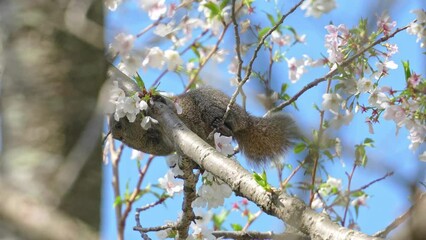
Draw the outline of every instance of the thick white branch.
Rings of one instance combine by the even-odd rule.
[[[244,197],[255,203],[264,211],[268,214],[275,216],[304,233],[308,235],[313,239],[349,239],[353,240],[360,239],[381,239],[369,236],[360,232],[342,227],[331,221],[327,215],[318,213],[308,207],[298,198],[292,197],[283,192],[268,192],[256,183],[251,174],[238,163],[222,155],[185,126],[183,122],[179,119],[171,109],[162,103],[156,102],[153,108],[152,116],[159,121],[165,135],[169,137],[175,144],[177,150],[192,159],[204,169],[210,172],[228,184],[236,194]]]

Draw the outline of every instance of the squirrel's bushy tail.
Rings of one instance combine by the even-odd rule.
[[[247,128],[234,133],[236,139],[242,152],[249,160],[257,165],[261,165],[275,158],[285,154],[292,145],[295,139],[300,138],[300,133],[294,121],[290,116],[283,114],[274,114],[274,115],[262,118],[258,117],[250,117],[250,123]]]

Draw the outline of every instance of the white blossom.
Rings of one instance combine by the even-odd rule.
[[[139,55],[131,53],[128,54],[123,56],[122,55],[121,61],[118,65],[117,68],[125,74],[131,76],[135,76],[139,68],[141,68],[142,64],[142,59]]]
[[[183,64],[183,61],[180,56],[178,52],[174,50],[167,50],[164,52],[164,56],[165,62],[167,65],[168,70],[171,71],[175,70],[177,67]]]
[[[326,93],[321,97],[323,97],[323,101],[322,104],[323,110],[328,110],[333,113],[338,115],[340,107],[343,101],[342,97],[337,93]]]
[[[325,184],[321,184],[320,188],[319,188],[318,192],[322,197],[330,195],[330,193],[334,192],[335,191],[340,191],[342,183],[342,179],[338,179],[328,176],[327,182]]]
[[[133,149],[132,150],[130,159],[137,160],[142,160],[143,155],[144,153],[140,151]]]
[[[397,69],[398,65],[393,61],[387,61],[387,60],[383,62],[377,62],[376,64],[377,70],[374,74],[375,78],[378,79],[384,76],[388,75],[389,70],[392,69]]]
[[[354,206],[362,206],[366,205],[366,201],[368,197],[368,196],[364,194],[356,198],[352,201],[351,200],[351,205]]]
[[[316,209],[325,207],[324,206],[324,204],[320,198],[319,198],[318,194],[315,194],[314,196],[314,200],[312,201],[311,208]]]
[[[288,76],[291,82],[294,83],[298,81],[303,74],[307,72],[307,71],[305,68],[305,61],[304,59],[300,59],[296,60],[293,56],[291,59],[286,59],[288,66],[289,70],[288,72]]]
[[[164,0],[140,0],[140,5],[141,7],[144,11],[148,12],[148,16],[149,16],[151,20],[157,20],[163,15],[167,12],[167,8],[164,2],[166,1]]]
[[[134,122],[139,111],[138,105],[140,100],[136,93],[134,96],[130,97],[125,97],[116,102],[116,110],[114,114],[115,121],[119,121],[119,119],[125,116],[128,118],[129,122]]]
[[[327,13],[336,8],[336,4],[335,0],[307,0],[302,3],[301,8],[302,10],[306,10],[305,16],[313,16],[317,18],[321,16],[322,14]]]
[[[168,195],[172,196],[175,194],[173,193],[178,193],[182,192],[183,188],[183,181],[175,178],[173,173],[170,169],[165,175],[163,178],[158,179],[159,184],[161,188],[165,189]]]
[[[404,110],[400,105],[391,105],[387,106],[383,114],[384,119],[388,120],[392,120],[400,127],[402,126],[407,116],[407,115]]]
[[[232,137],[228,137],[220,134],[221,133],[215,133],[214,135],[214,139],[216,150],[222,153],[226,156],[234,154],[234,149],[231,143],[232,141]]]
[[[224,205],[224,199],[230,197],[232,193],[232,190],[226,183],[218,182],[219,180],[214,179],[212,175],[206,171],[205,172],[202,177],[206,176],[208,180],[202,184],[199,188],[197,192],[197,198],[192,204],[193,207],[207,207],[209,209],[218,207]]]
[[[385,109],[388,105],[388,102],[389,100],[385,93],[384,93],[377,88],[375,89],[374,89],[370,96],[369,95],[368,101],[371,106],[383,109],[384,107]]]
[[[373,90],[374,86],[373,82],[369,79],[364,77],[357,82],[357,89],[358,93],[362,93],[371,92]]]
[[[181,158],[180,157],[178,154],[171,154],[166,158],[166,162],[172,172],[173,172],[174,176],[183,176],[184,172],[180,169],[179,164]]]
[[[150,49],[147,55],[142,63],[142,66],[145,68],[149,66],[150,67],[160,69],[162,68],[165,62],[164,58],[164,54],[162,50],[158,47],[154,47]]]
[[[291,36],[287,35],[283,35],[277,31],[273,31],[271,35],[271,41],[281,46],[289,45],[291,40]]]
[[[115,54],[119,53],[119,54],[123,56],[128,54],[132,49],[134,44],[135,39],[136,39],[134,35],[129,34],[119,33],[119,34],[115,36],[114,40],[109,46],[111,52]]]
[[[345,111],[345,115],[340,114],[340,113],[334,116],[335,117],[331,120],[330,125],[336,129],[338,129],[343,125],[349,125],[349,124],[352,120],[353,119],[353,115],[351,111],[347,110]]]

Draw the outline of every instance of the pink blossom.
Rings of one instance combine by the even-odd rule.
[[[417,87],[418,85],[421,81],[421,75],[419,75],[415,73],[414,73],[408,78],[408,82],[414,87]]]
[[[386,13],[383,13],[379,18],[377,22],[378,29],[383,31],[384,35],[389,35],[392,30],[396,25],[396,21],[391,21],[391,20],[390,16]]]

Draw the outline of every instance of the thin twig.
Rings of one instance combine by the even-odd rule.
[[[132,194],[126,204],[126,208],[122,215],[120,222],[121,225],[123,225],[123,229],[124,228],[126,220],[132,208],[133,203],[134,203],[138,196],[141,190],[141,186],[144,178],[148,169],[151,164],[152,160],[156,157],[153,155],[152,155],[148,158],[147,162],[142,170],[139,171],[139,178],[135,188]]]
[[[229,26],[229,24],[225,24],[224,27],[224,28],[216,43],[207,56],[199,63],[199,67],[196,72],[190,80],[188,84],[185,89],[185,91],[189,90],[191,86],[197,79],[199,74],[203,68],[212,56],[216,53],[218,49],[220,44],[222,41]]]
[[[422,202],[422,199],[426,197],[426,194],[424,193],[422,194],[421,194],[415,203],[403,214],[395,219],[392,223],[388,225],[385,229],[378,232],[373,235],[374,237],[378,237],[385,238],[389,233],[407,220],[412,214],[415,208],[419,202]]]
[[[114,192],[114,199],[120,198],[121,196],[120,190],[119,175],[119,163],[124,146],[125,145],[121,143],[121,144],[117,150],[116,149],[114,145],[114,141],[111,134],[109,136],[110,147],[110,151],[112,166],[113,176],[112,180],[112,184]],[[124,226],[120,225],[122,216],[121,213],[122,206],[121,202],[118,202],[115,207],[116,218],[117,222],[118,239],[123,240],[124,238]]]
[[[290,174],[286,179],[281,185],[281,186],[285,187],[291,179],[299,170],[304,164],[306,160],[306,159],[302,161]]]
[[[383,180],[388,177],[393,175],[395,173],[391,172],[389,172],[384,175],[384,176],[372,181],[372,182],[369,183],[355,190],[352,190],[351,193],[361,191],[369,187],[373,184],[382,180]]]
[[[258,219],[263,212],[264,211],[260,210],[254,214],[251,218],[249,218],[246,224],[241,231],[245,232],[245,231],[249,230],[248,229],[255,220]]]
[[[241,75],[243,62],[241,55],[240,40],[239,29],[238,23],[236,19],[235,12],[235,4],[236,0],[233,0],[232,3],[232,19],[234,26],[234,30],[235,38],[236,42],[235,51],[237,54],[238,61],[237,78],[237,79],[239,83],[242,79]]]
[[[346,172],[348,179],[348,183],[347,190],[346,194],[347,194],[346,198],[347,198],[346,204],[343,217],[341,221],[341,225],[344,226],[345,226],[346,219],[348,210],[349,210],[350,196],[350,191],[352,180],[355,170],[357,166],[358,165],[354,163],[353,166],[351,173],[352,174],[347,174]]]
[[[228,116],[231,108],[233,104],[235,104],[236,99],[240,90],[244,84],[248,81],[252,73],[252,70],[254,62],[257,58],[258,53],[264,44],[267,38],[283,23],[285,19],[299,7],[304,1],[305,0],[302,0],[298,3],[285,14],[284,14],[278,22],[261,38],[248,65],[244,79],[241,80],[238,85],[227,106],[227,108],[222,120],[224,123]]]

